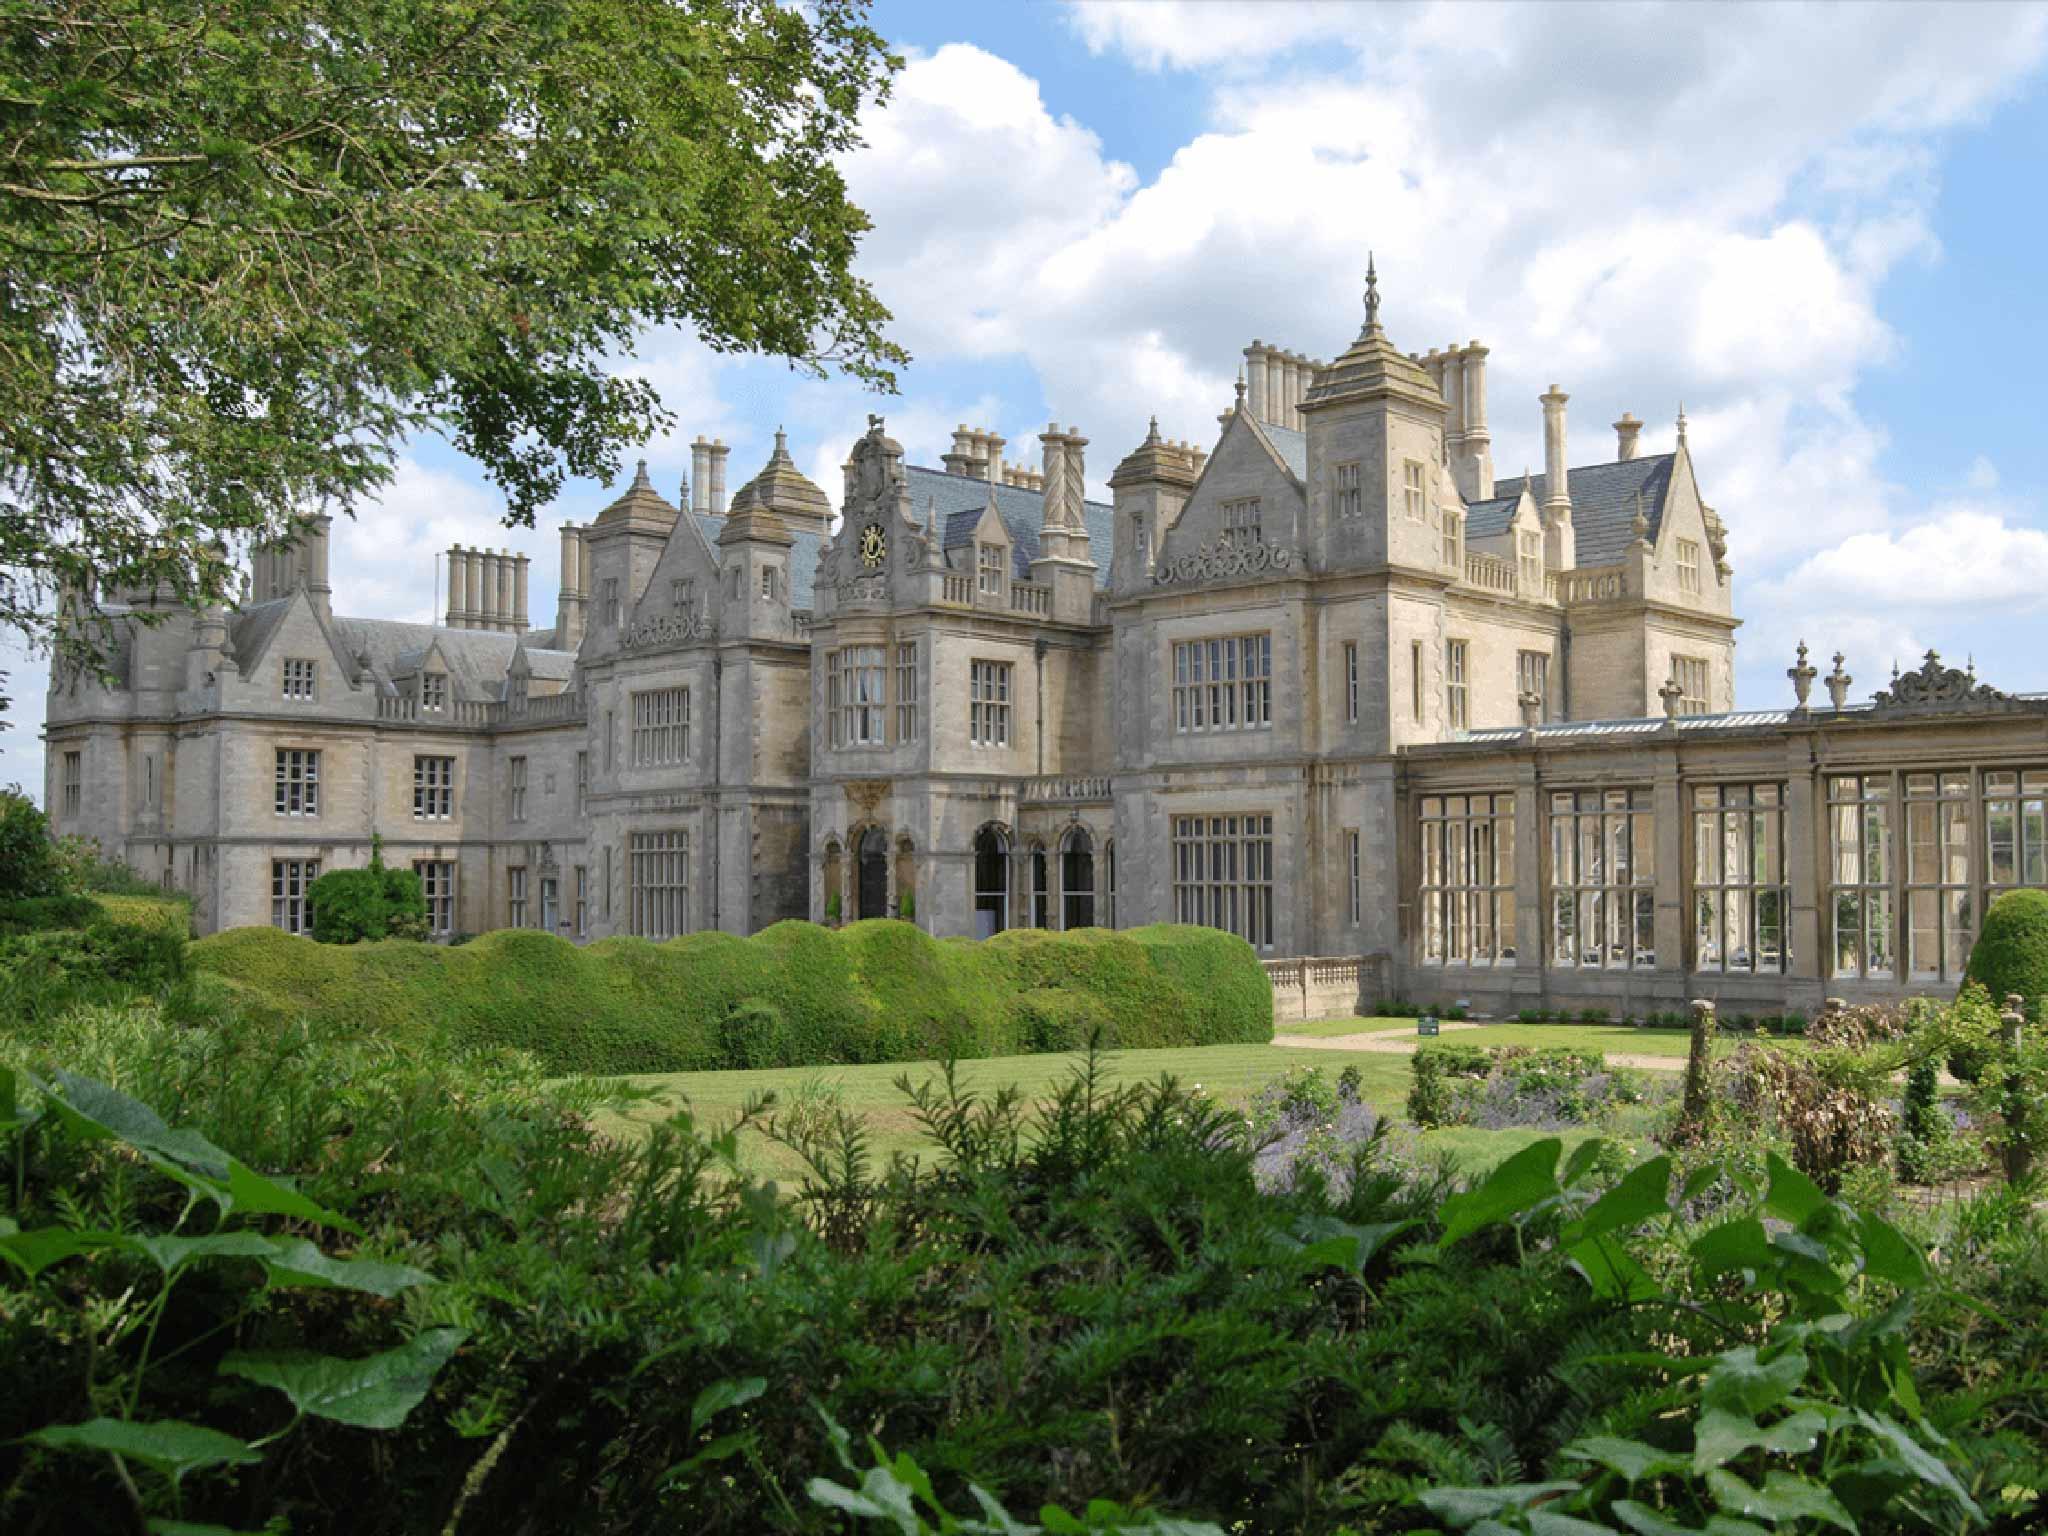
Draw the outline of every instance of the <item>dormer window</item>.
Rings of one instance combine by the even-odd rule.
[[[420,680],[420,706],[423,711],[440,712],[446,708],[448,690],[446,674],[437,672],[423,673]]]
[[[983,594],[1000,596],[1003,589],[1003,578],[1006,552],[1004,546],[993,544],[979,544],[977,548],[977,590]]]
[[[1253,498],[1223,503],[1222,507],[1224,539],[1234,544],[1245,545],[1263,543],[1260,499]]]
[[[678,612],[687,612],[695,607],[695,580],[678,578],[671,581],[671,600],[673,609]]]
[[[607,577],[602,581],[600,589],[600,611],[603,624],[610,628],[618,628],[622,622],[622,609],[619,578]]]
[[[282,682],[282,694],[285,699],[313,700],[316,695],[316,663],[310,659],[287,658],[283,661]]]
[[[1530,531],[1518,534],[1519,581],[1527,595],[1540,595],[1543,585],[1543,558],[1541,536]]]

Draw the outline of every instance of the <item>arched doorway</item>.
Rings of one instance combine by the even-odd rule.
[[[984,826],[976,834],[974,840],[974,889],[975,937],[985,938],[1006,928],[1009,896],[1009,874],[1010,864],[1008,840],[1003,831],[996,826]]]
[[[1062,903],[1061,927],[1068,930],[1095,926],[1095,876],[1092,838],[1086,828],[1077,825],[1070,828],[1063,841],[1060,858]]]
[[[862,919],[887,917],[888,889],[888,846],[886,834],[879,827],[871,827],[860,837],[857,856],[857,916]]]

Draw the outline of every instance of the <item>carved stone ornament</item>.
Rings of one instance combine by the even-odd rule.
[[[1938,653],[1929,650],[1920,669],[1894,678],[1892,688],[1875,693],[1874,703],[1878,711],[1933,710],[1968,708],[2012,703],[2010,696],[1976,681],[1973,671],[1942,666]]]
[[[1240,544],[1225,539],[1214,546],[1204,541],[1197,550],[1157,563],[1152,574],[1153,583],[1160,586],[1237,579],[1249,576],[1284,573],[1303,563],[1300,553],[1285,547],[1258,543]]]
[[[698,638],[716,638],[717,623],[710,615],[707,604],[705,610],[697,614],[682,612],[655,616],[630,627],[622,633],[620,643],[623,650],[643,650],[679,645]]]
[[[848,799],[858,810],[860,819],[873,819],[880,804],[890,793],[891,783],[887,780],[860,780],[847,782],[844,787]]]
[[[841,593],[847,602],[881,602],[886,600],[888,591],[887,577],[875,575],[854,577],[841,584]]]

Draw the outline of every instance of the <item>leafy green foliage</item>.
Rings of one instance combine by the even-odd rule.
[[[347,944],[388,939],[423,939],[426,935],[427,908],[422,882],[415,871],[385,866],[379,841],[373,839],[371,863],[363,869],[332,869],[315,880],[307,893],[313,914],[312,935],[318,943]]]
[[[1966,981],[1984,987],[1993,1003],[2001,1005],[2008,995],[2021,996],[2028,1021],[2038,1024],[2043,1020],[2044,1003],[2048,1003],[2048,890],[2018,889],[2001,895],[1987,907],[1967,964]]]
[[[17,788],[0,790],[0,901],[60,897],[66,890],[62,867],[51,840],[45,813]]]
[[[778,355],[820,374],[832,365],[885,389],[905,355],[881,335],[887,313],[851,267],[867,218],[849,203],[838,164],[897,64],[854,0],[791,7],[755,0],[690,5],[534,0],[505,3],[229,0],[195,15],[146,0],[103,0],[89,8],[13,6],[0,71],[0,122],[10,146],[0,225],[10,256],[11,299],[0,322],[0,461],[23,467],[0,498],[0,618],[97,661],[106,647],[94,624],[57,626],[48,599],[59,588],[85,601],[98,589],[168,594],[165,609],[226,594],[234,566],[226,541],[298,527],[316,505],[351,510],[388,482],[398,445],[418,432],[440,431],[504,490],[510,521],[529,524],[569,475],[609,478],[621,453],[669,421],[651,387],[614,365],[646,327],[687,326],[717,351]]]
[[[263,1011],[354,1034],[368,1027],[391,1038],[530,1050],[554,1071],[610,1073],[982,1056],[1077,1048],[1098,1035],[1129,1047],[1262,1041],[1271,1038],[1271,986],[1249,945],[1229,934],[1169,927],[1002,936],[993,941],[935,940],[907,922],[865,921],[837,931],[806,923],[781,923],[749,939],[704,932],[661,944],[619,937],[580,948],[551,934],[505,929],[456,948],[387,943],[329,947],[270,929],[230,930],[190,946],[196,966]]]

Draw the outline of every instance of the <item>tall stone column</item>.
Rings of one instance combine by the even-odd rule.
[[[1823,951],[1821,912],[1826,890],[1827,829],[1817,770],[1812,759],[1811,738],[1801,736],[1787,741],[1786,788],[1783,849],[1791,903],[1786,939],[1791,948],[1787,969],[1787,1001],[1813,1016],[1824,1000],[1830,967]]]
[[[691,504],[688,510],[701,515],[707,513],[710,507],[710,497],[709,442],[700,434],[692,441]]]
[[[1686,969],[1687,911],[1683,873],[1683,855],[1689,828],[1680,777],[1679,757],[1675,746],[1659,750],[1652,778],[1652,796],[1656,858],[1655,939],[1657,951],[1657,972],[1681,982]]]

